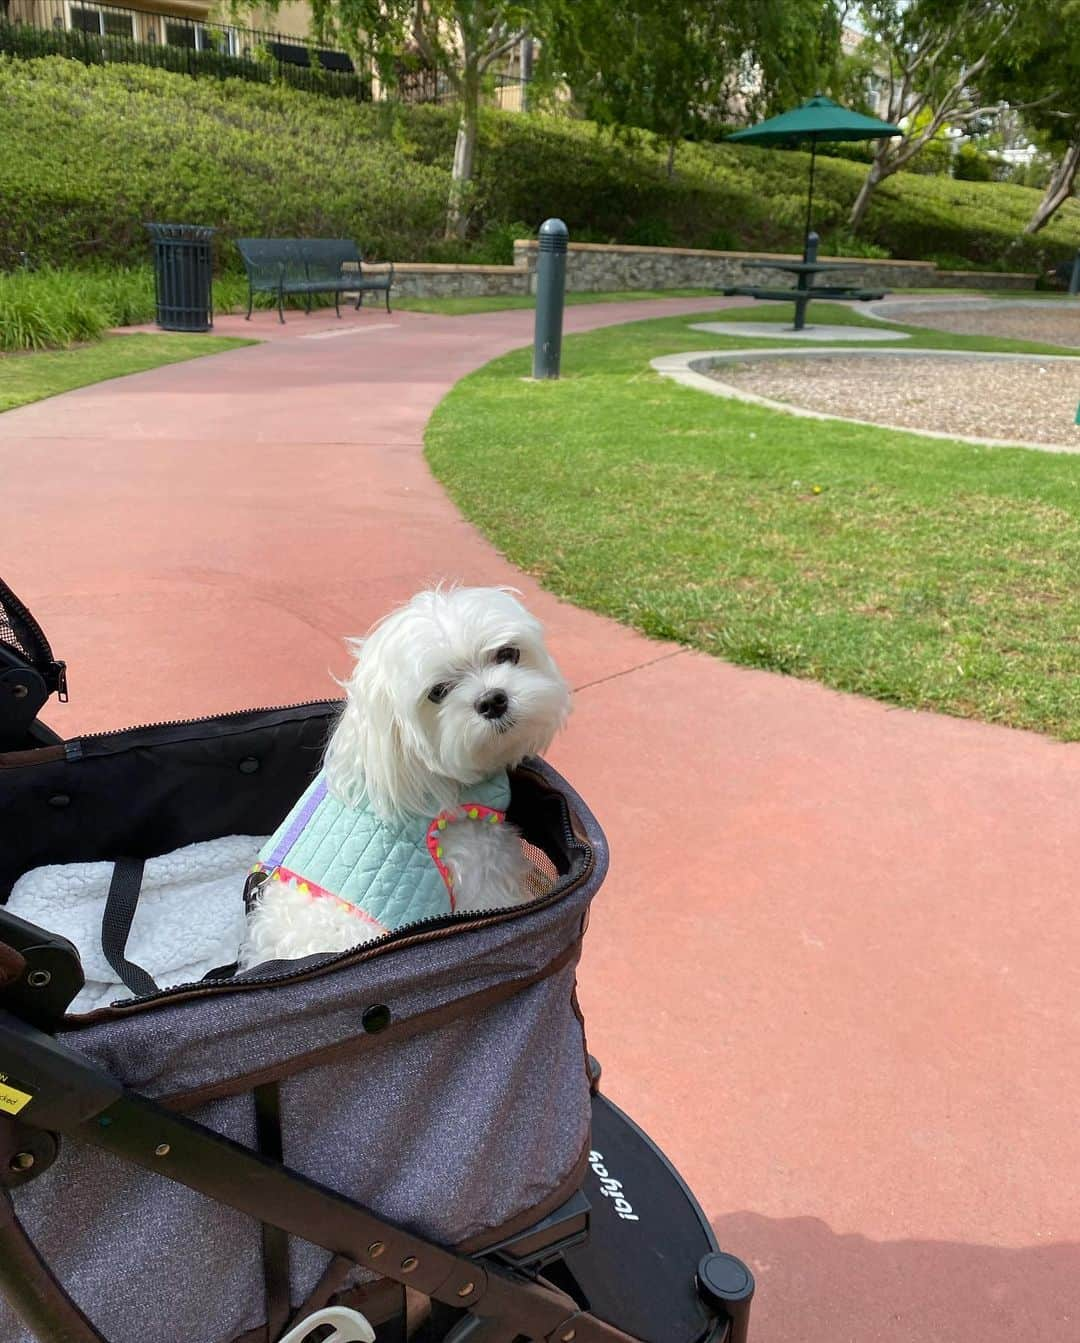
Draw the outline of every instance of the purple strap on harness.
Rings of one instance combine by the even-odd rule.
[[[326,779],[321,778],[304,805],[295,817],[272,852],[266,866],[272,868],[281,865],[297,839],[306,826],[317,808],[327,795]]]

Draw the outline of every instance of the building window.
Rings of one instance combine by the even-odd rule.
[[[112,36],[132,38],[134,34],[133,16],[113,11],[103,11],[102,16],[104,34]]]
[[[71,6],[71,25],[72,29],[95,34],[100,34],[102,30],[101,23],[101,14],[98,10],[77,6]]]
[[[70,20],[72,29],[98,35],[116,36],[130,38],[134,37],[133,16],[117,11],[105,11],[87,6],[72,5],[70,9]]]
[[[234,31],[226,29],[218,29],[214,32],[200,24],[177,21],[171,22],[165,21],[165,42],[171,46],[201,51],[216,51],[230,55],[235,54],[237,43],[237,36]]]
[[[192,49],[197,48],[195,25],[187,23],[166,21],[164,26],[165,42],[170,46]]]

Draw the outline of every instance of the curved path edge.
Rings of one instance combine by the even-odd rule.
[[[882,347],[807,348],[778,346],[774,349],[748,348],[744,350],[696,351],[657,357],[649,362],[660,375],[707,394],[745,402],[794,416],[914,435],[918,437],[971,444],[976,446],[1021,448],[1053,453],[1080,454],[1080,446],[1019,439],[1002,439],[930,430],[826,412],[764,396],[710,375],[703,370],[728,363],[750,362],[780,357],[790,358],[904,356],[916,358],[929,356],[973,360],[1005,360],[1041,363],[1075,361],[1080,356],[1023,354]]]
[[[580,978],[592,1049],[605,1064],[605,1086],[676,1159],[731,1249],[751,1262],[759,1279],[755,1332],[781,1343],[822,1335],[896,1342],[1007,1343],[1020,1320],[1032,1337],[1058,1338],[1080,1312],[1080,1188],[1061,1174],[1080,1168],[1080,1032],[1075,1011],[1077,989],[1080,751],[1033,735],[902,710],[663,645],[544,594],[460,518],[422,460],[423,427],[436,402],[462,375],[531,337],[529,311],[456,318],[366,311],[349,318],[223,319],[217,329],[262,335],[266,344],[85,389],[0,416],[2,571],[38,614],[71,669],[72,703],[51,719],[65,733],[325,695],[347,664],[340,640],[434,577],[517,584],[550,628],[553,646],[578,692],[570,727],[551,755],[597,811],[612,843],[612,874],[595,907]],[[726,306],[718,299],[568,308],[566,330]]]

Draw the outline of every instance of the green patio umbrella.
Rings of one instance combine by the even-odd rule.
[[[812,146],[806,221],[806,235],[810,234],[816,151],[819,142],[852,141],[886,138],[902,134],[900,127],[848,109],[822,95],[817,95],[798,107],[727,136],[727,140],[754,144],[793,147],[808,142]]]

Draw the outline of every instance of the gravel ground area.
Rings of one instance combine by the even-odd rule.
[[[1080,427],[1074,423],[1080,396],[1080,362],[1062,362],[924,357],[855,356],[840,353],[826,357],[780,358],[718,364],[708,375],[745,391],[812,410],[884,424],[997,439],[1028,441],[1080,448]]]
[[[1003,303],[995,300],[992,304],[964,308],[927,305],[897,313],[895,320],[902,324],[961,334],[1000,337],[1080,348],[1080,303],[1066,307],[1050,301],[1032,302],[1026,305]],[[888,313],[888,305],[882,304],[879,310],[883,316]]]

